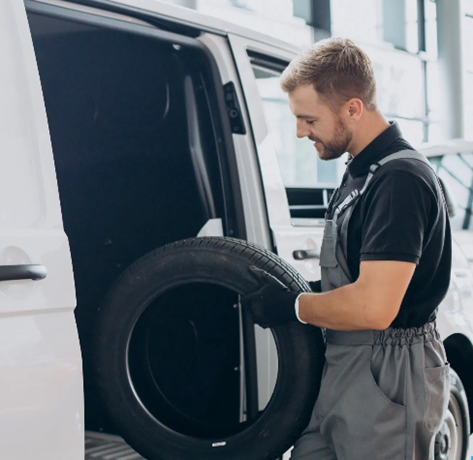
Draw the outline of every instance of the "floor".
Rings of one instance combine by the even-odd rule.
[[[86,432],[85,439],[85,460],[145,460],[123,441],[123,439],[117,436],[94,432]]]
[[[86,432],[85,443],[85,460],[145,460],[125,443],[121,437],[94,432]],[[469,460],[470,456],[473,458],[473,434],[470,438],[470,445],[469,454],[466,460]],[[284,460],[288,460],[290,455],[284,455]]]

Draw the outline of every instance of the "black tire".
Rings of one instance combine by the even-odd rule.
[[[216,434],[204,426],[200,435],[198,427],[192,427],[192,420],[187,420],[191,429],[179,430],[179,424],[187,421],[181,418],[178,424],[163,422],[157,414],[148,409],[135,390],[135,386],[142,384],[130,377],[133,364],[128,360],[135,327],[152,302],[174,287],[196,282],[218,285],[240,294],[251,292],[257,287],[256,282],[247,269],[249,265],[255,265],[269,272],[296,292],[310,292],[310,286],[291,266],[274,254],[257,245],[233,238],[215,237],[204,237],[179,241],[162,247],[138,260],[116,281],[100,310],[97,325],[96,359],[95,364],[99,389],[108,413],[118,432],[129,444],[148,460],[206,460],[210,459],[251,460],[276,459],[291,447],[308,423],[319,390],[324,358],[324,343],[320,329],[294,322],[272,329],[278,353],[278,373],[273,394],[265,409],[253,421],[242,424],[238,432],[226,435]]]
[[[470,429],[468,402],[464,388],[460,378],[452,368],[450,371],[450,398],[446,417],[444,423],[435,440],[435,460],[466,460],[468,457],[468,452]]]

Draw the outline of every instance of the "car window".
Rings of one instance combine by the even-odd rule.
[[[453,230],[465,230],[473,228],[472,222],[473,192],[473,152],[461,153],[435,156],[429,158],[435,168],[438,175],[448,186],[457,202],[457,209],[456,214],[451,220]]]
[[[338,185],[345,170],[345,164],[348,153],[336,161],[322,161],[318,156],[312,142],[307,139],[297,139],[296,134],[296,120],[289,107],[287,94],[282,91],[279,85],[281,71],[270,69],[261,65],[253,64],[253,68],[262,102],[268,128],[273,139],[284,184],[286,188],[303,187],[307,188],[334,187]]]
[[[265,61],[258,58],[252,59],[250,54],[253,69],[262,103],[267,125],[274,144],[281,174],[288,200],[292,225],[322,225],[329,199],[334,190],[340,182],[346,167],[347,153],[337,160],[327,161],[322,161],[318,156],[312,142],[305,138],[300,140],[296,135],[296,120],[290,109],[287,94],[282,91],[279,84],[281,73],[287,64],[281,63],[275,65],[273,61],[265,65]]]

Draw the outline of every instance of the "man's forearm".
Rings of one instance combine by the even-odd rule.
[[[300,319],[310,324],[330,329],[341,330],[384,329],[390,326],[379,312],[384,310],[381,305],[377,305],[375,300],[368,301],[367,294],[356,282],[331,291],[323,293],[310,293],[304,294],[299,297],[299,315]]]
[[[408,286],[416,267],[415,263],[400,261],[369,260],[360,262],[360,274],[355,282],[329,292],[319,293],[304,293],[299,295],[266,271],[249,265],[249,271],[259,284],[259,289],[242,297],[242,305],[246,308],[250,308],[254,321],[264,327],[273,327],[297,319],[297,314],[302,321],[318,326],[338,330],[387,329],[397,315]],[[299,296],[298,311],[294,303]]]

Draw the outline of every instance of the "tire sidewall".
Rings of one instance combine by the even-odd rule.
[[[323,344],[319,329],[294,322],[272,329],[278,353],[279,370],[274,394],[262,415],[246,430],[228,438],[204,440],[182,435],[161,424],[141,403],[130,381],[127,359],[129,339],[137,321],[152,301],[169,290],[183,284],[199,282],[217,284],[243,295],[259,287],[247,268],[250,263],[266,270],[296,291],[310,292],[309,286],[296,272],[283,261],[275,259],[274,255],[264,257],[261,250],[255,252],[248,248],[248,243],[233,239],[203,238],[160,249],[136,262],[120,278],[111,290],[102,307],[97,325],[97,352],[96,367],[99,387],[109,414],[120,433],[132,446],[149,459],[165,458],[171,460],[219,458],[238,459],[245,452],[245,458],[258,460],[278,455],[288,448],[307,424],[318,392],[323,361]],[[211,445],[224,443],[224,447],[219,450]]]

